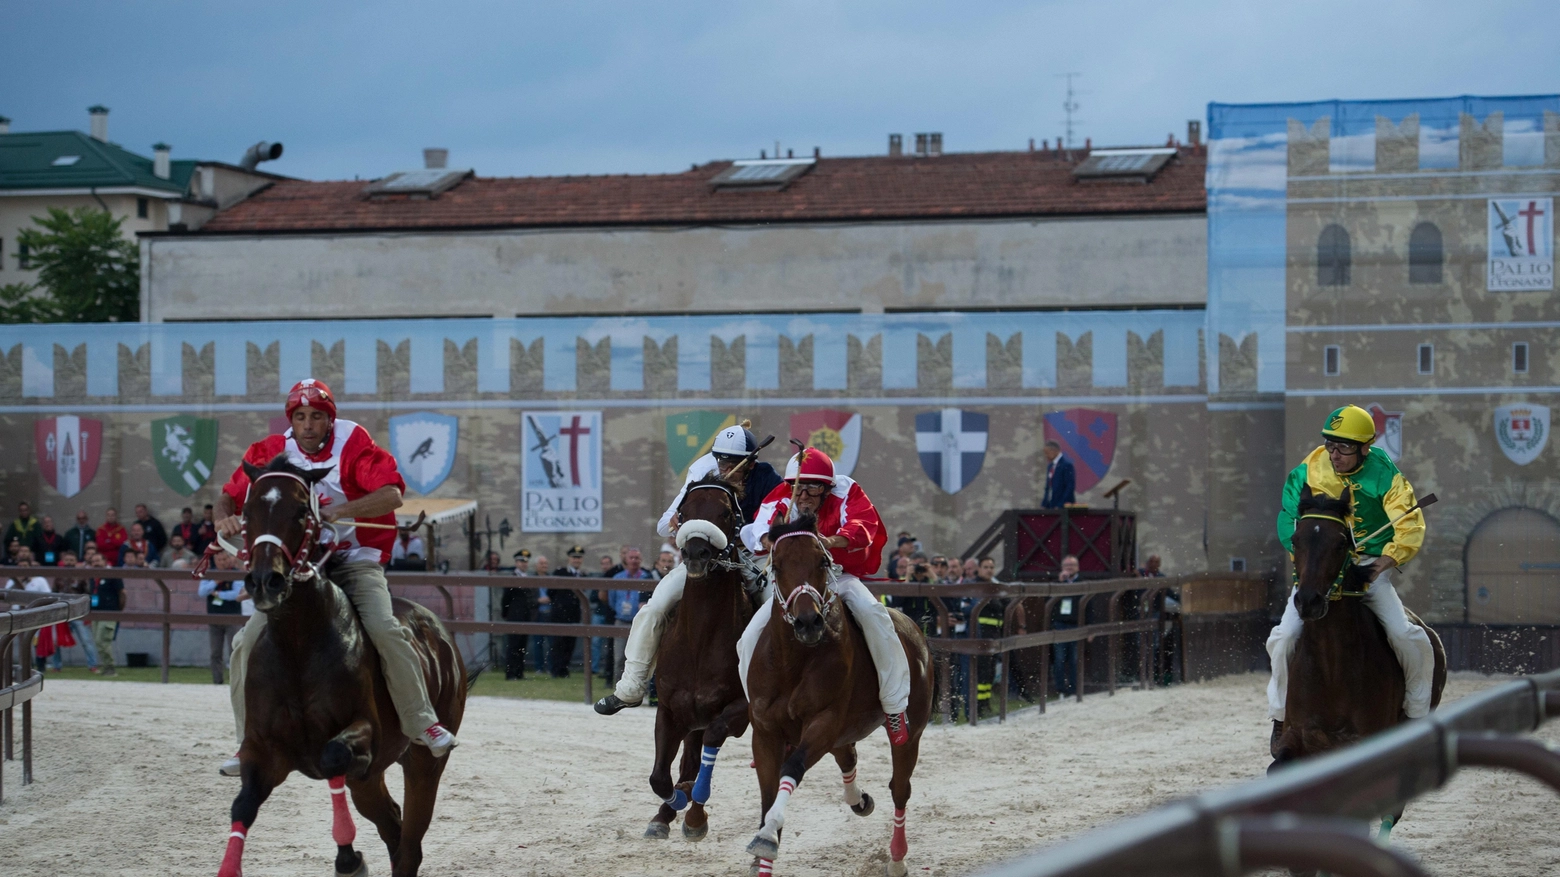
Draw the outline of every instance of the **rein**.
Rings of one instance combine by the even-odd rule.
[[[1350,567],[1356,564],[1359,556],[1358,546],[1354,541],[1353,529],[1344,519],[1337,516],[1317,513],[1308,513],[1300,516],[1299,520],[1313,519],[1334,522],[1343,527],[1350,537],[1350,546],[1347,559],[1328,588],[1327,599],[1333,602],[1339,601],[1345,597],[1365,597],[1368,591],[1369,583],[1366,588],[1358,591],[1348,591],[1343,588],[1343,581],[1346,573]],[[1295,588],[1299,588],[1298,570],[1292,566],[1292,583]]]
[[[819,606],[820,613],[826,618],[838,598],[838,594],[834,587],[834,583],[838,577],[838,569],[833,563],[827,548],[815,533],[804,531],[797,531],[780,536],[771,546],[769,554],[771,570],[775,550],[782,540],[796,536],[810,536],[829,561],[827,580],[825,584],[826,598],[809,582],[805,581],[788,595],[782,599],[779,588],[775,588],[774,598],[781,608],[782,616],[786,623],[794,627],[796,619],[792,611],[794,603],[803,595],[811,596]]]

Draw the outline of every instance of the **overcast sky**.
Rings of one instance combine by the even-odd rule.
[[[1560,2],[1359,2],[1010,2],[692,3],[322,3],[317,0],[181,3],[0,0],[0,114],[12,118],[12,131],[87,128],[87,105],[110,106],[110,139],[145,155],[158,139],[173,144],[175,157],[235,161],[255,140],[280,140],[287,151],[269,170],[312,179],[370,178],[420,165],[423,146],[448,147],[452,164],[486,176],[677,171],[710,159],[756,157],[761,148],[822,149],[824,155],[881,154],[891,132],[941,131],[947,151],[1015,150],[1063,132],[1064,71],[1078,72],[1077,139],[1108,145],[1159,143],[1205,115],[1208,103],[1552,93],[1560,91]]]

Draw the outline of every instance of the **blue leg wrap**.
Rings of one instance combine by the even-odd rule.
[[[704,746],[702,750],[701,762],[698,774],[692,789],[692,801],[702,804],[707,802],[710,796],[712,776],[719,747]]]
[[[676,789],[672,797],[664,802],[675,811],[680,811],[688,806],[689,802],[687,794],[681,789]]]

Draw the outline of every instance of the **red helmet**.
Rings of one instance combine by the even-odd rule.
[[[827,483],[832,485],[835,481],[834,464],[828,455],[816,448],[806,448],[797,455],[800,459],[795,477],[796,481],[814,481]]]
[[[297,409],[301,407],[321,409],[333,420],[337,417],[336,403],[329,387],[321,381],[309,377],[294,385],[288,394],[285,411],[289,421]]]

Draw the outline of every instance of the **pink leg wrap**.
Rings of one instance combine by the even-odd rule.
[[[908,847],[905,832],[906,812],[903,808],[894,810],[893,828],[890,845],[890,856],[892,861],[899,862],[904,860]]]
[[[219,869],[218,877],[241,877],[241,863],[246,835],[246,830],[242,822],[234,821],[231,826],[230,834],[225,854]]]
[[[355,838],[355,825],[348,808],[344,776],[339,776],[328,779],[331,795],[333,815],[332,830],[334,841],[339,846],[351,845]]]

